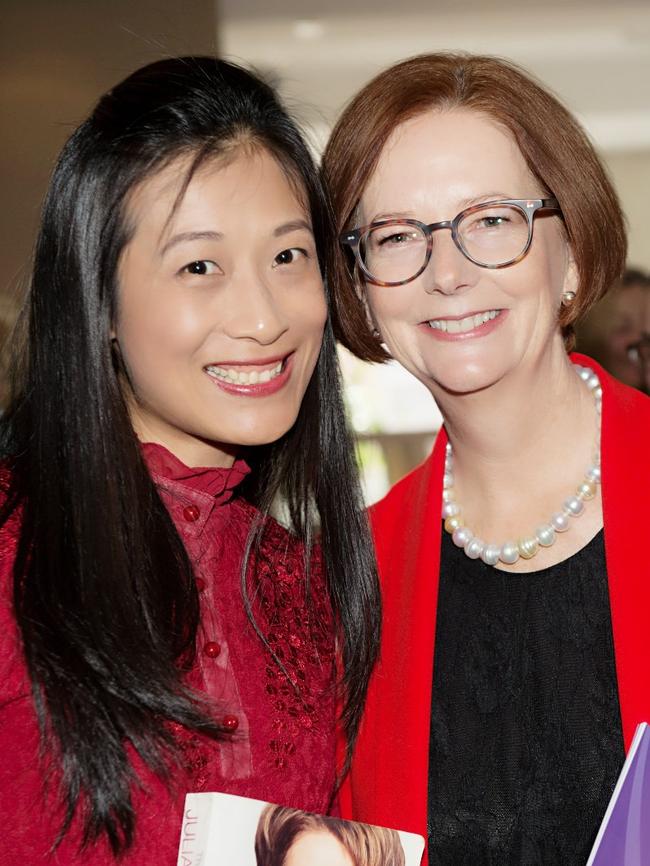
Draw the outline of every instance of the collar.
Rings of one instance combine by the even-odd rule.
[[[236,488],[250,472],[250,468],[243,459],[237,459],[231,468],[201,467],[189,467],[162,445],[155,443],[142,443],[142,453],[151,475],[157,480],[171,481],[174,488],[182,487],[189,491],[195,491],[209,495],[217,506],[230,501]]]

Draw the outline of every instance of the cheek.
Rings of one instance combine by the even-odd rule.
[[[413,305],[411,295],[407,287],[386,288],[369,285],[366,289],[366,303],[372,319],[382,333],[391,331],[402,323],[413,319]]]
[[[295,335],[307,339],[312,338],[320,342],[328,315],[327,305],[323,291],[303,296],[296,302],[285,306],[288,320],[291,324],[291,328]]]
[[[201,305],[190,299],[182,297],[181,292],[176,296],[166,293],[142,292],[125,297],[120,309],[116,334],[123,356],[137,364],[137,359],[153,354],[162,365],[167,358],[185,353],[190,353],[200,345],[205,336],[208,318]]]

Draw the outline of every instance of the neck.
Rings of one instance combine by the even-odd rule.
[[[542,358],[523,363],[501,380],[480,391],[459,395],[436,389],[434,395],[442,413],[453,450],[456,485],[460,495],[470,494],[475,501],[487,501],[510,508],[527,492],[558,486],[577,473],[578,479],[592,456],[596,432],[596,412],[593,397],[577,375],[562,346],[559,351],[552,351]]]

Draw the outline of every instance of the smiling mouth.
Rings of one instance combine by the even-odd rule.
[[[221,365],[208,365],[204,368],[207,374],[216,380],[226,383],[243,386],[265,384],[280,376],[284,370],[289,356],[284,358],[265,363],[249,363],[219,366]]]
[[[480,327],[486,323],[497,318],[503,310],[495,309],[474,314],[461,318],[445,318],[435,319],[427,321],[428,326],[432,329],[441,331],[445,333],[454,334],[466,333]]]

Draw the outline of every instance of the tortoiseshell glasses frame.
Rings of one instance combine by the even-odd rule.
[[[470,261],[480,267],[491,269],[500,269],[517,263],[526,255],[532,242],[534,217],[541,211],[562,213],[557,199],[550,197],[541,199],[511,199],[495,200],[474,205],[463,210],[452,219],[426,224],[416,219],[404,218],[393,218],[376,221],[368,225],[342,232],[339,237],[340,242],[351,249],[362,272],[368,281],[381,286],[398,286],[406,284],[420,276],[428,265],[431,258],[433,246],[433,232],[442,229],[450,229],[452,238],[459,251]],[[526,221],[528,230],[527,237],[522,249],[515,255],[505,260],[494,263],[486,263],[471,255],[463,245],[459,229],[460,224],[471,215],[497,206],[508,207],[519,211]],[[426,250],[420,267],[410,276],[404,279],[393,281],[387,281],[377,278],[367,267],[363,257],[364,244],[372,231],[392,226],[411,226],[421,231],[426,239]]]

